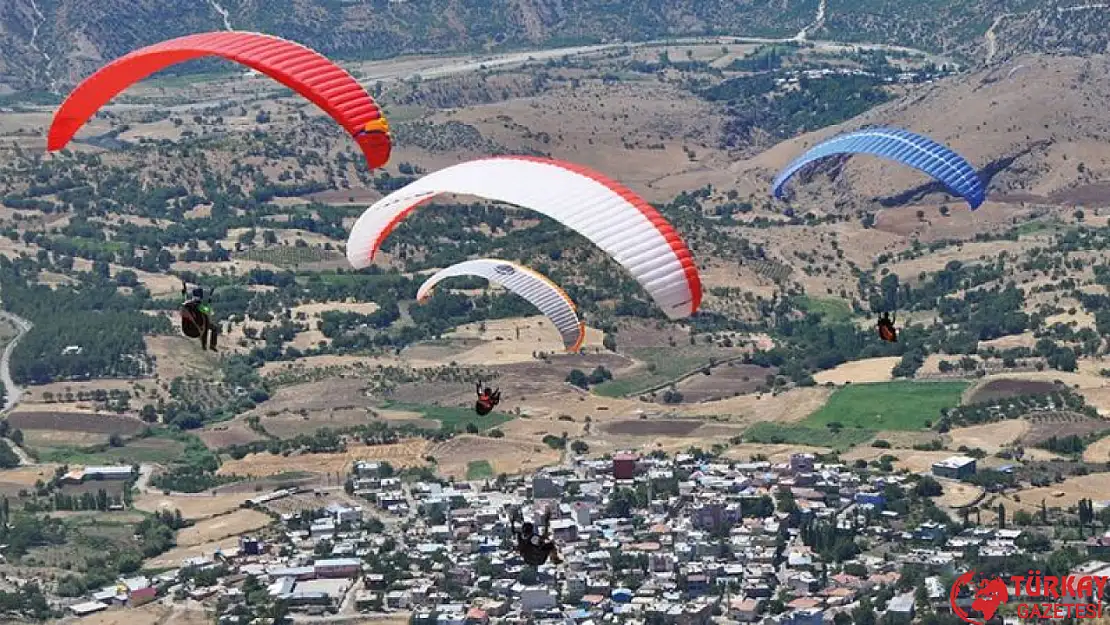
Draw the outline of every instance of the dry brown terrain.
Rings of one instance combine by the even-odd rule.
[[[144,565],[149,568],[173,568],[180,567],[183,561],[190,558],[201,557],[212,558],[216,551],[238,548],[238,537],[232,536],[207,543],[185,547],[177,547],[145,562]]]
[[[217,472],[222,475],[231,475],[265,477],[295,471],[322,474],[346,473],[356,460],[382,460],[390,462],[395,468],[425,465],[424,456],[428,455],[428,442],[422,439],[414,439],[401,443],[386,445],[370,446],[350,445],[345,453],[306,454],[295,456],[274,455],[267,453],[251,454],[239,460],[227,460]]]
[[[195,495],[165,495],[159,492],[153,491],[141,495],[135,499],[135,507],[140,510],[151,512],[163,510],[179,510],[184,518],[191,520],[202,519],[227,513],[237,509],[249,497],[239,494],[220,494],[213,496],[206,493]]]
[[[1079,498],[1088,498],[1098,501],[1104,500],[1106,496],[1106,473],[1093,473],[1085,476],[1068,477],[1064,482],[1045,487],[1033,487],[1020,490],[1006,497],[1006,509],[1024,509],[1030,512],[1039,511],[1043,499],[1048,507],[1066,508],[1077,505]],[[1014,499],[1014,494],[1020,498],[1020,503]]]
[[[47,482],[53,477],[55,470],[59,465],[51,464],[38,464],[40,465],[19,467],[0,471],[0,492],[10,496],[17,494],[20,490],[29,489],[33,490],[37,481]]]
[[[198,521],[195,525],[179,530],[177,534],[177,543],[179,547],[189,547],[217,541],[226,537],[236,536],[256,530],[269,525],[272,521],[271,517],[259,511],[243,509],[207,519]]]
[[[521,441],[507,438],[495,439],[469,435],[462,435],[432,447],[428,453],[437,459],[436,471],[442,475],[465,479],[469,462],[484,460],[489,462],[495,474],[505,473],[511,475],[534,470],[558,462],[561,454],[539,441],[533,442]]]
[[[766,457],[768,461],[777,463],[789,461],[790,456],[797,453],[826,454],[832,451],[828,448],[778,444],[762,444],[742,443],[729,446],[725,453],[725,457],[739,461],[748,461],[755,457]]]
[[[830,383],[835,384],[883,382],[893,379],[891,371],[896,364],[900,361],[900,357],[881,357],[843,363],[832,369],[820,372],[813,377],[818,384]]]
[[[971,449],[978,448],[989,454],[993,454],[1025,437],[1031,431],[1031,424],[1025,419],[1015,419],[980,425],[952,429],[946,435],[950,440],[949,447],[955,449],[961,446],[965,446]]]
[[[979,487],[964,483],[951,480],[943,480],[941,483],[944,491],[943,495],[935,501],[938,505],[950,508],[960,508],[968,506],[976,500],[983,493],[983,489]]]
[[[232,421],[207,426],[195,433],[209,449],[222,449],[233,445],[244,444],[264,440],[265,437],[249,428],[247,423]]]
[[[207,625],[212,621],[203,606],[190,601],[169,606],[156,602],[136,608],[123,607],[111,609],[81,618],[69,617],[58,622],[68,625],[130,625]]]
[[[20,429],[86,432],[105,434],[133,435],[141,431],[146,425],[137,418],[108,414],[98,414],[75,412],[49,411],[29,411],[14,411],[8,418],[12,426]]]

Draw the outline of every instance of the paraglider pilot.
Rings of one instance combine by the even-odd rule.
[[[212,309],[209,300],[206,300],[203,288],[198,286],[189,293],[187,286],[183,281],[181,293],[187,299],[182,303],[181,314],[181,327],[183,334],[191,338],[200,338],[202,349],[217,350],[217,343],[218,327],[211,321]]]
[[[477,400],[475,404],[475,411],[480,415],[485,415],[492,411],[493,408],[499,404],[501,395],[499,389],[491,391],[490,387],[484,386],[479,380],[476,385]]]
[[[517,549],[525,563],[535,567],[545,564],[550,556],[552,564],[562,564],[562,559],[554,542],[549,536],[550,518],[551,514],[549,509],[545,514],[542,534],[537,534],[533,522],[523,522],[518,532],[516,525],[517,518],[521,517],[520,510],[516,509],[510,519],[512,532],[517,542]]]
[[[882,341],[894,343],[898,342],[897,330],[894,326],[895,319],[888,312],[882,312],[878,320],[877,330]]]

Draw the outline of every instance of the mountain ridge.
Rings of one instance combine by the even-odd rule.
[[[0,8],[0,92],[59,90],[75,83],[108,60],[150,43],[190,33],[226,29],[253,30],[295,39],[336,58],[380,58],[413,53],[500,51],[514,48],[703,35],[759,36],[899,45],[955,56],[965,63],[1005,60],[1021,53],[1086,54],[1106,51],[1110,13],[1099,5],[1082,5],[1056,0],[1038,7],[1025,0],[927,0],[929,10],[872,0],[843,5],[831,0],[673,0],[638,0],[617,5],[601,0],[436,0],[409,1],[251,0],[100,0],[94,4],[76,0],[12,0]]]

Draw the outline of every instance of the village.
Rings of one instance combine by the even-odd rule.
[[[955,577],[969,570],[970,562],[1004,564],[1036,542],[1038,530],[961,523],[929,500],[932,489],[976,474],[976,459],[959,456],[935,463],[929,476],[821,463],[811,454],[793,453],[785,463],[757,460],[726,463],[700,453],[640,457],[629,452],[598,460],[574,458],[526,477],[455,483],[402,480],[386,462],[355,462],[344,489],[365,506],[329,502],[326,493],[315,492],[320,508],[279,515],[281,520],[256,536],[240,536],[237,547],[182,561],[178,569],[125,579],[66,607],[76,617],[155,602],[201,602],[223,624],[248,623],[259,617],[325,622],[365,615],[405,617],[415,625],[479,625],[491,622],[704,624],[708,621],[784,625],[861,622],[907,623],[921,613],[940,614],[951,611],[949,594]],[[527,567],[516,552],[508,520],[515,509],[540,526],[549,511],[549,530],[565,562]],[[1110,575],[1110,564],[1090,558],[1104,553],[1110,537],[1091,537],[1075,570],[1088,575]],[[255,496],[242,504],[255,509],[299,493],[295,488]],[[957,603],[969,610],[973,593],[965,593]]]

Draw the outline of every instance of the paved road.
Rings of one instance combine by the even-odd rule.
[[[30,322],[16,315],[0,310],[0,317],[12,324],[17,329],[18,335],[8,343],[0,357],[0,378],[6,390],[5,404],[2,412],[5,414],[9,412],[17,405],[23,394],[23,390],[16,386],[10,374],[10,362],[12,353],[20,340],[33,326]]]

